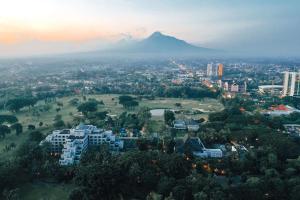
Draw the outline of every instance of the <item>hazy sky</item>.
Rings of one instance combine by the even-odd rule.
[[[194,0],[0,0],[0,56],[8,56],[83,51],[103,48],[109,43],[114,42],[125,37],[143,38],[158,30],[162,32],[201,46],[229,50],[278,55],[299,55],[300,49],[300,1],[295,0]]]

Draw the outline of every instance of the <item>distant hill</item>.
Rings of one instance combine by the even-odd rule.
[[[146,38],[141,40],[125,39],[120,40],[119,42],[107,48],[95,51],[85,52],[74,54],[78,57],[97,57],[120,58],[120,57],[127,58],[141,59],[146,58],[156,58],[154,59],[163,58],[167,58],[175,56],[178,57],[195,57],[206,57],[218,55],[225,52],[218,50],[201,47],[190,44],[183,40],[175,38],[176,37],[166,35],[159,32],[153,32],[150,36]]]
[[[171,36],[165,35],[160,32],[154,32],[148,37],[142,40],[137,41],[135,40],[121,40],[111,48],[98,51],[97,52],[104,54],[120,54],[124,55],[129,54],[133,55],[137,54],[146,56],[149,55],[173,55],[210,55],[219,51],[211,49],[197,46],[190,44],[183,40],[181,40]]]
[[[147,38],[130,44],[126,46],[123,46],[120,50],[131,52],[155,53],[187,53],[206,52],[210,52],[211,50],[206,48],[200,47],[195,46],[188,43],[183,40],[178,39],[174,37],[165,35],[159,32],[155,32],[152,34]]]

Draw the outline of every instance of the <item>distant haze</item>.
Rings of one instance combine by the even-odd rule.
[[[239,0],[111,0],[28,0],[22,1],[14,0],[0,2],[0,57],[28,56],[33,55],[51,54],[99,50],[108,49],[122,41],[131,41],[141,40],[147,37],[155,31],[160,31],[165,34],[184,40],[190,44],[206,48],[217,49],[238,54],[253,56],[299,56],[300,48],[300,1],[296,0],[253,0],[249,1]]]

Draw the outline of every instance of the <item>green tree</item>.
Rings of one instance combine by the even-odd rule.
[[[7,104],[7,108],[11,111],[13,112],[17,112],[21,109],[25,107],[29,107],[29,108],[34,106],[37,102],[37,98],[34,98],[31,97],[27,98],[17,98],[8,100]]]
[[[169,110],[165,110],[164,113],[164,117],[165,123],[169,125],[170,127],[172,124],[172,123],[175,119],[175,117],[174,112],[173,112]]]
[[[97,107],[98,103],[94,101],[88,101],[86,102],[81,104],[77,107],[78,111],[83,113],[85,115],[89,114],[88,113],[97,111]]]
[[[32,131],[29,135],[29,140],[31,141],[40,142],[42,139],[43,141],[44,135],[39,131]]]
[[[17,135],[18,135],[23,132],[23,127],[21,123],[16,123],[12,125],[11,128],[15,130]]]
[[[12,124],[17,122],[18,121],[17,117],[16,117],[13,115],[0,115],[0,124],[2,124],[6,122],[7,123],[8,123]]]
[[[5,135],[10,133],[11,131],[9,127],[5,125],[0,125],[0,135],[3,139],[5,136]]]
[[[122,95],[124,96],[119,96],[119,104],[123,105],[124,108],[133,108],[138,106],[139,104],[132,96]]]
[[[36,126],[35,128],[35,125],[29,124],[27,128],[29,129],[27,130],[35,130]]]

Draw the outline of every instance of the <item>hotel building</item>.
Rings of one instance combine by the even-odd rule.
[[[115,136],[111,130],[107,130],[99,129],[95,126],[91,125],[85,125],[81,124],[73,129],[55,130],[42,141],[41,144],[47,142],[51,144],[51,153],[60,154],[61,156],[59,161],[60,165],[68,165],[77,164],[80,160],[82,153],[86,151],[89,146],[99,146],[104,144],[108,145],[109,149],[112,151],[118,151],[123,148],[124,142]]]

